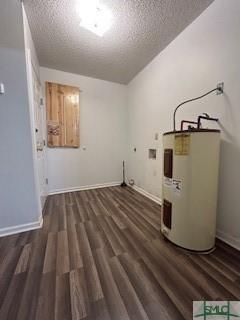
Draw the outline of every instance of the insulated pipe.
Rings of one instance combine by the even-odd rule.
[[[198,126],[198,122],[195,121],[183,120],[181,122],[181,131],[183,131],[183,129],[184,123],[197,124]]]
[[[197,129],[200,129],[201,125],[201,119],[212,121],[214,121],[218,122],[218,118],[212,118],[208,116],[206,116],[200,115],[199,117],[198,115]]]

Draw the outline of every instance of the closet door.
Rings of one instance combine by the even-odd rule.
[[[79,131],[79,108],[79,92],[80,92],[79,88],[70,86],[47,82],[46,83],[46,91],[47,113],[47,120],[48,142],[48,147],[69,147],[78,148],[80,144]]]

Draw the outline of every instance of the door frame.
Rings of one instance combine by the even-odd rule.
[[[34,99],[33,80],[32,71],[31,52],[29,48],[27,48],[26,51],[26,63],[28,94],[29,103],[30,125],[31,130],[32,150],[33,164],[35,189],[36,199],[38,209],[38,213],[39,221],[42,225],[42,215],[41,196],[40,187],[39,183],[38,170],[37,148],[37,146],[35,132],[35,126],[34,105]]]

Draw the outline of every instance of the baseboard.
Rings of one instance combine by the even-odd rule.
[[[38,221],[32,223],[22,224],[17,226],[13,226],[0,229],[0,237],[11,235],[24,232],[33,230],[41,228],[43,223],[43,219],[42,216],[41,216]]]
[[[85,186],[69,188],[61,189],[57,189],[49,191],[49,195],[59,194],[64,193],[74,192],[79,191],[88,190],[102,188],[117,186],[118,186],[122,183],[120,182],[111,182],[109,183],[97,184]]]
[[[238,238],[233,237],[230,235],[220,230],[217,230],[217,232],[216,237],[226,243],[238,250],[240,250],[240,239]]]
[[[148,198],[161,205],[162,201],[161,202],[161,198],[158,197],[153,195],[141,188],[135,185],[130,187],[134,188],[133,189],[142,194]]]

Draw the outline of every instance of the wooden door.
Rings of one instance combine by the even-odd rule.
[[[80,146],[79,131],[79,88],[70,86],[47,82],[46,83],[46,91],[47,113],[48,141],[48,147],[71,147],[76,148]]]

